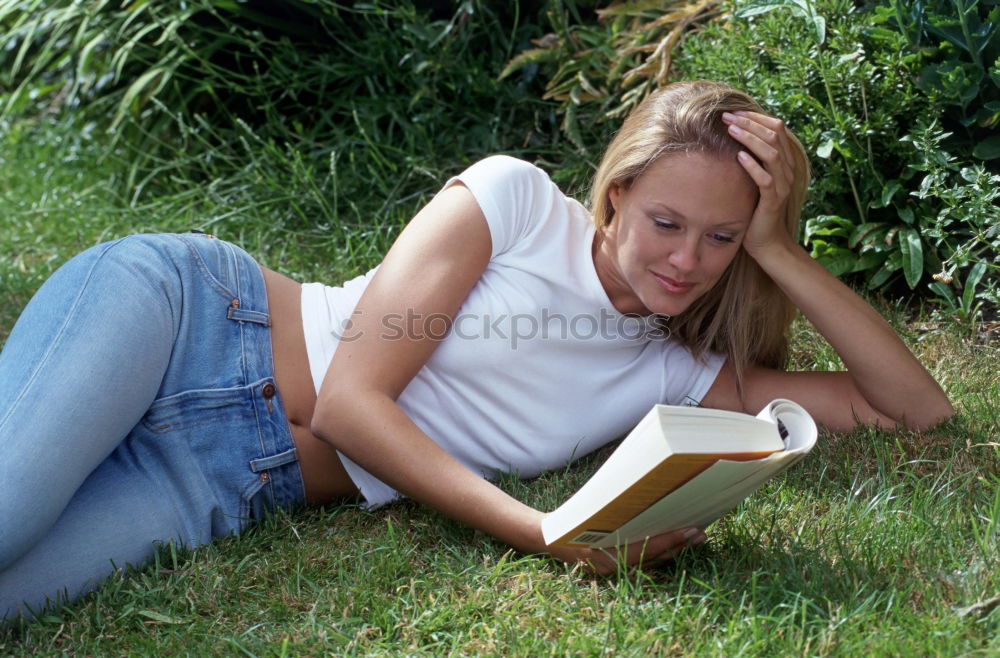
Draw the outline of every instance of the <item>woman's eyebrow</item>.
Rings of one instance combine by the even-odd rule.
[[[662,202],[658,201],[653,201],[651,211],[656,212],[663,213],[685,221],[689,219],[687,216]],[[709,222],[709,228],[745,228],[748,223],[747,220],[739,219],[733,219],[729,220],[721,220],[717,222]]]

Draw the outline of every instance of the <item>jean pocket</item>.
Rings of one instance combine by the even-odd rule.
[[[255,477],[242,492],[241,499],[241,519],[244,524],[253,521],[260,521],[275,506],[267,488],[267,482],[259,477]]]
[[[242,419],[254,417],[252,386],[214,389],[200,389],[190,390],[155,400],[140,422],[145,429],[154,434],[163,434]]]
[[[227,301],[240,297],[240,293],[236,273],[237,267],[233,247],[226,242],[204,234],[175,234],[171,236],[176,238],[188,249],[194,269],[209,286],[223,299]]]

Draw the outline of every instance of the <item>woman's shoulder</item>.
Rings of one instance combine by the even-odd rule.
[[[530,162],[507,155],[498,154],[482,159],[448,181],[445,188],[459,182],[472,192],[489,225],[493,242],[493,257],[522,245],[533,244],[540,235],[555,232],[564,236],[568,228],[567,217],[582,221],[568,223],[585,226],[589,216],[579,203],[563,194],[545,171]]]
[[[546,171],[529,161],[505,154],[495,154],[486,157],[469,166],[462,172],[449,181],[460,180],[465,183],[470,179],[494,185],[505,186],[520,184],[540,186],[554,186],[550,176]]]

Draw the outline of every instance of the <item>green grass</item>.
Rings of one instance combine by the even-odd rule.
[[[1000,393],[997,379],[998,347],[978,342],[967,326],[911,321],[902,305],[886,304],[883,309],[960,408],[955,420],[924,434],[867,430],[825,436],[807,460],[763,489],[709,531],[710,541],[664,568],[596,578],[542,557],[519,555],[487,537],[407,501],[372,513],[353,506],[335,506],[277,515],[246,534],[188,552],[163,551],[156,561],[70,606],[0,632],[0,655],[359,655],[363,654],[642,655],[997,655],[1000,651],[1000,609],[962,616],[959,610],[1000,593]],[[343,161],[323,170],[293,147],[254,141],[249,131],[225,154],[232,162],[169,163],[140,190],[128,182],[128,152],[106,153],[102,132],[66,120],[0,124],[0,340],[32,292],[69,255],[102,240],[139,231],[203,229],[239,243],[267,265],[299,278],[336,282],[373,264],[404,221],[453,169],[417,171],[417,191],[399,199],[390,176],[372,176]],[[508,478],[501,485],[530,504],[551,509],[574,490],[599,461],[601,455],[527,483]],[[793,357],[796,368],[831,367],[837,358],[814,332],[797,324]],[[372,186],[369,198],[338,199],[337,185],[358,185],[364,179]]]

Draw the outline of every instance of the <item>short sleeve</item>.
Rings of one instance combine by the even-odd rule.
[[[687,347],[678,342],[671,340],[666,352],[666,367],[664,371],[664,383],[662,399],[664,404],[686,406],[699,406],[702,399],[711,387],[726,359],[724,355],[716,352],[706,352],[700,359],[695,357]]]
[[[564,200],[563,195],[545,172],[532,164],[506,155],[494,155],[479,161],[448,181],[444,189],[459,181],[470,190],[484,214],[488,223],[492,241],[492,258],[510,250],[521,241],[526,239],[556,203]]]

